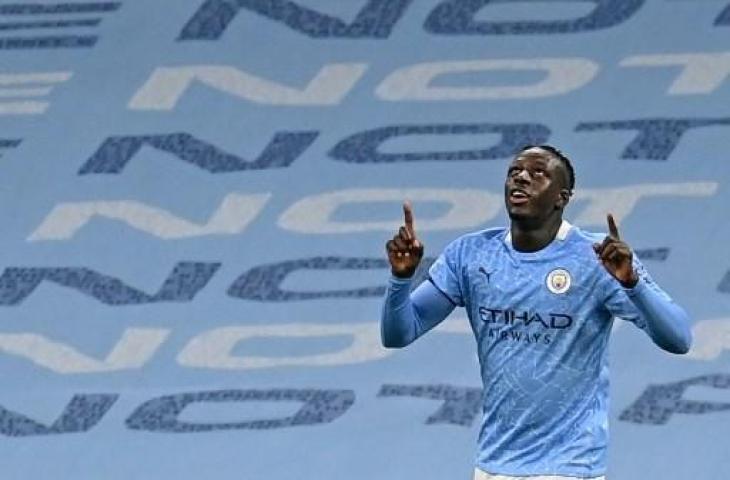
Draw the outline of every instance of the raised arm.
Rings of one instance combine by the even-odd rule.
[[[454,307],[430,282],[423,282],[414,292],[410,293],[412,278],[423,255],[424,247],[417,237],[415,231],[413,213],[409,203],[403,204],[404,224],[393,238],[385,243],[392,274],[386,293],[381,318],[381,339],[384,347],[397,348],[406,346],[447,317]]]
[[[594,249],[604,267],[618,282],[622,288],[616,288],[607,300],[607,307],[613,315],[631,321],[647,332],[653,342],[661,348],[672,353],[683,354],[688,352],[691,346],[692,338],[688,314],[678,305],[654,282],[640,263],[634,259],[630,247],[620,239],[619,232],[613,217],[609,214],[608,219],[609,234],[602,243],[594,245]]]
[[[442,321],[454,310],[455,306],[429,281],[425,281],[409,294],[411,283],[410,279],[402,279],[395,277],[391,277],[384,302],[381,318],[381,339],[383,346],[390,348],[400,348],[408,345]]]

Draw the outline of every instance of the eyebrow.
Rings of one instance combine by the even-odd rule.
[[[515,164],[521,160],[531,160],[533,159],[538,161],[545,165],[549,164],[549,159],[544,158],[544,157],[537,154],[533,155],[524,155],[520,156],[513,160],[511,164],[510,163],[510,168],[514,166]]]

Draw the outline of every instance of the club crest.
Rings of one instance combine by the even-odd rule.
[[[571,277],[568,271],[564,269],[554,269],[547,275],[546,282],[547,287],[553,294],[563,294],[568,291],[571,285]]]

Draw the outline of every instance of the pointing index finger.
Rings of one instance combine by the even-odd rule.
[[[412,236],[415,236],[414,224],[412,208],[410,202],[404,202],[403,207],[404,216],[405,224],[406,228]]]
[[[617,240],[620,239],[618,229],[612,214],[609,213],[607,216],[607,219],[609,231],[609,235]]]

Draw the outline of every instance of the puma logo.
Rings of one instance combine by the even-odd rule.
[[[484,267],[479,267],[479,272],[485,275],[487,280],[487,283],[491,283],[490,282],[491,273],[486,271]]]

